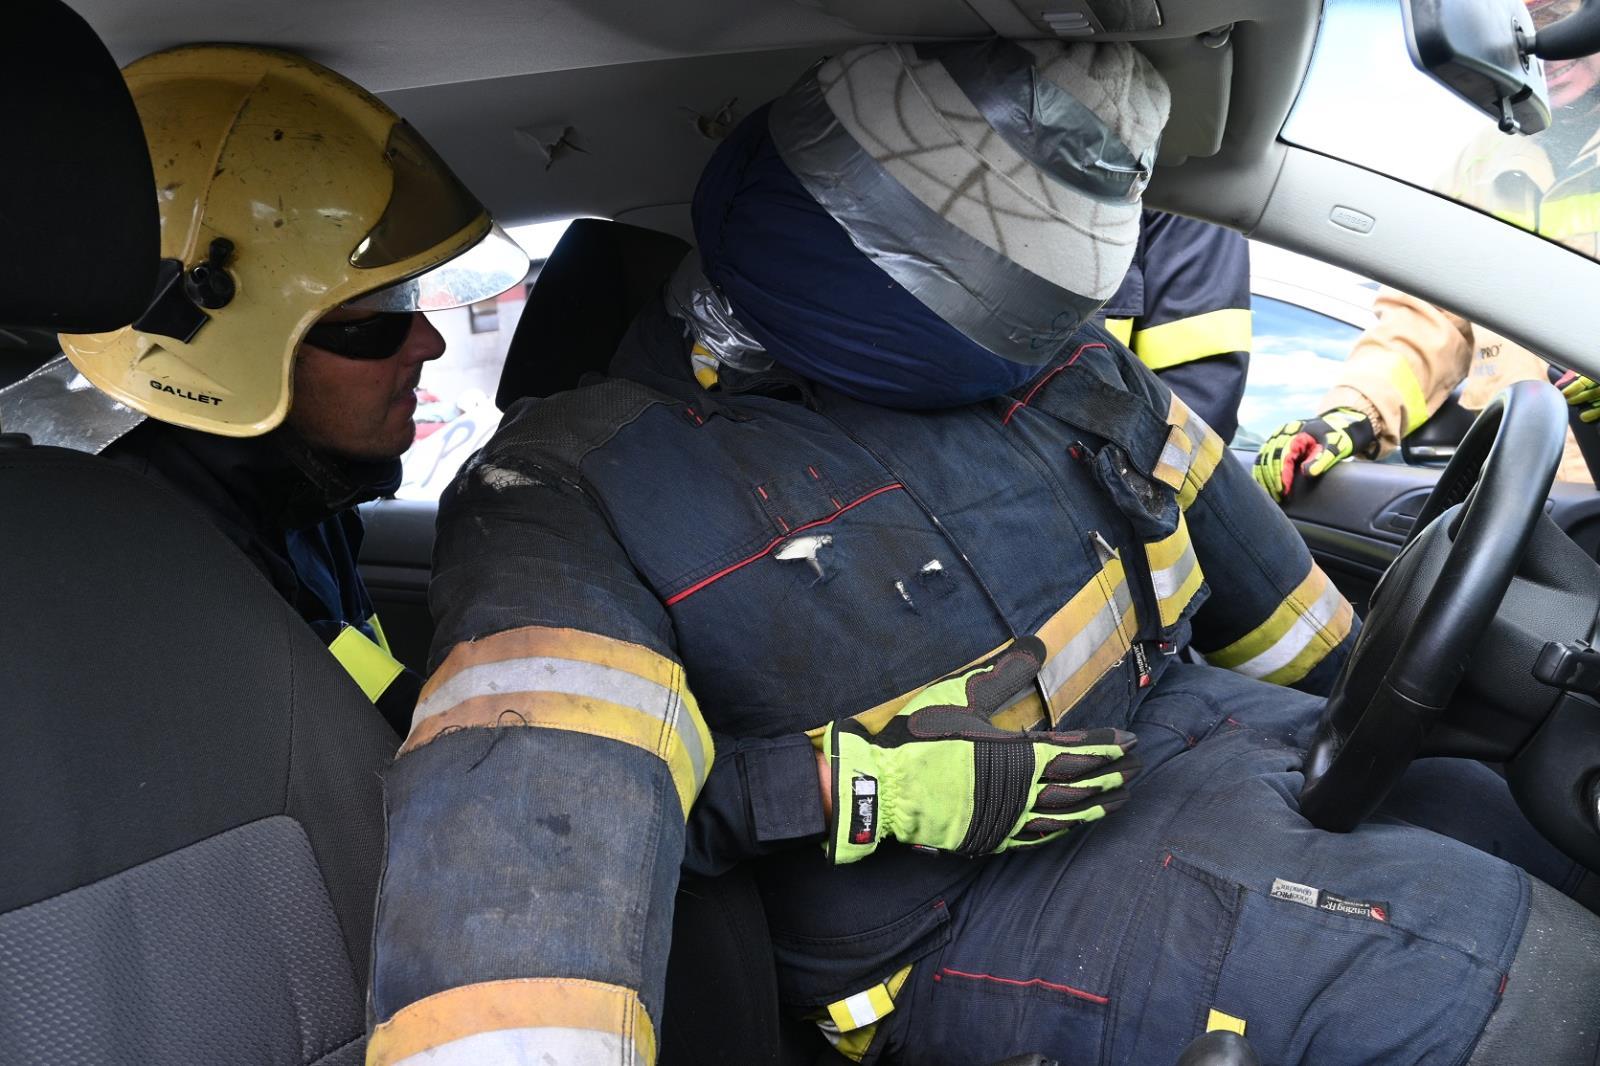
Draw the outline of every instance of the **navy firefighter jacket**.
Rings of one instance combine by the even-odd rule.
[[[1037,687],[1000,715],[1011,726],[1125,727],[1173,656],[1191,644],[1213,664],[1278,683],[1325,692],[1351,647],[1359,622],[1278,509],[1227,456],[1221,440],[1105,329],[1086,325],[1029,384],[1010,395],[959,409],[907,412],[863,404],[780,371],[729,378],[710,392],[695,381],[682,322],[652,310],[635,322],[604,382],[520,405],[442,499],[431,602],[438,626],[430,679],[390,779],[390,868],[379,934],[418,939],[417,913],[436,921],[441,897],[467,907],[474,861],[493,879],[506,843],[497,835],[545,834],[551,870],[533,869],[543,952],[594,952],[592,904],[563,926],[558,893],[675,878],[678,854],[690,870],[711,874],[756,856],[788,1002],[824,1002],[838,991],[835,976],[806,971],[816,956],[849,957],[859,973],[894,971],[938,933],[941,894],[974,874],[979,864],[886,845],[869,861],[834,869],[814,842],[824,829],[810,732],[844,715],[885,719],[922,686],[987,655],[1018,634],[1039,634],[1050,653]],[[378,1010],[475,977],[456,971],[419,976],[374,977]],[[451,928],[449,956],[520,973],[500,934],[462,945],[460,929],[500,927],[465,918]],[[483,789],[518,799],[505,827],[484,828]],[[587,826],[552,825],[540,803],[570,804],[576,795]],[[666,799],[633,811],[625,799],[653,778],[666,782]],[[494,763],[471,726],[544,726],[496,730]],[[606,971],[587,955],[555,972]],[[640,864],[653,845],[671,868]],[[581,745],[608,741],[603,760]],[[637,973],[627,987],[660,987]],[[641,934],[660,948],[666,929]]]
[[[1100,313],[1104,325],[1228,443],[1234,437],[1246,384],[1252,340],[1250,257],[1248,242],[1240,233],[1212,224],[1147,208],[1142,211],[1140,235],[1128,274]]]

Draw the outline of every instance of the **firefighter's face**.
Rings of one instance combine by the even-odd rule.
[[[1553,61],[1545,63],[1545,72],[1552,109],[1558,109],[1576,106],[1600,84],[1600,57],[1590,56],[1574,60]],[[1580,5],[1579,0],[1533,0],[1528,6],[1536,31],[1541,31],[1577,11]]]
[[[416,313],[403,343],[393,355],[382,359],[359,359],[342,356],[307,343],[301,344],[293,373],[293,399],[287,422],[314,448],[350,458],[374,460],[398,458],[411,444],[415,435],[416,390],[424,364],[444,354],[445,341],[423,314]],[[323,317],[323,323],[357,319],[365,313],[339,309]]]
[[[1581,104],[1585,97],[1589,96],[1600,82],[1600,56],[1589,56],[1575,60],[1546,62],[1545,71],[1552,109],[1559,109]]]

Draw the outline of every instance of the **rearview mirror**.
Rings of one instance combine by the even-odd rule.
[[[1527,53],[1534,41],[1534,26],[1523,0],[1404,0],[1403,7],[1409,52],[1418,67],[1491,118],[1507,133],[1535,134],[1547,128],[1552,120],[1542,63]]]

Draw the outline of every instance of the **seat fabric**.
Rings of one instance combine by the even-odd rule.
[[[383,839],[380,774],[397,739],[305,624],[196,507],[136,474],[74,451],[0,444],[0,597],[7,621],[0,659],[9,736],[0,747],[0,1052],[0,1062],[262,1061],[333,1064],[360,1061],[370,933]]]

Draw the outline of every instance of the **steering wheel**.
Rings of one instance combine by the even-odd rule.
[[[1348,832],[1373,812],[1421,750],[1433,726],[1440,720],[1517,572],[1541,516],[1562,454],[1567,423],[1566,406],[1559,393],[1544,382],[1524,381],[1501,392],[1478,416],[1423,506],[1404,549],[1379,582],[1360,637],[1331,694],[1305,761],[1301,811],[1315,826]]]

